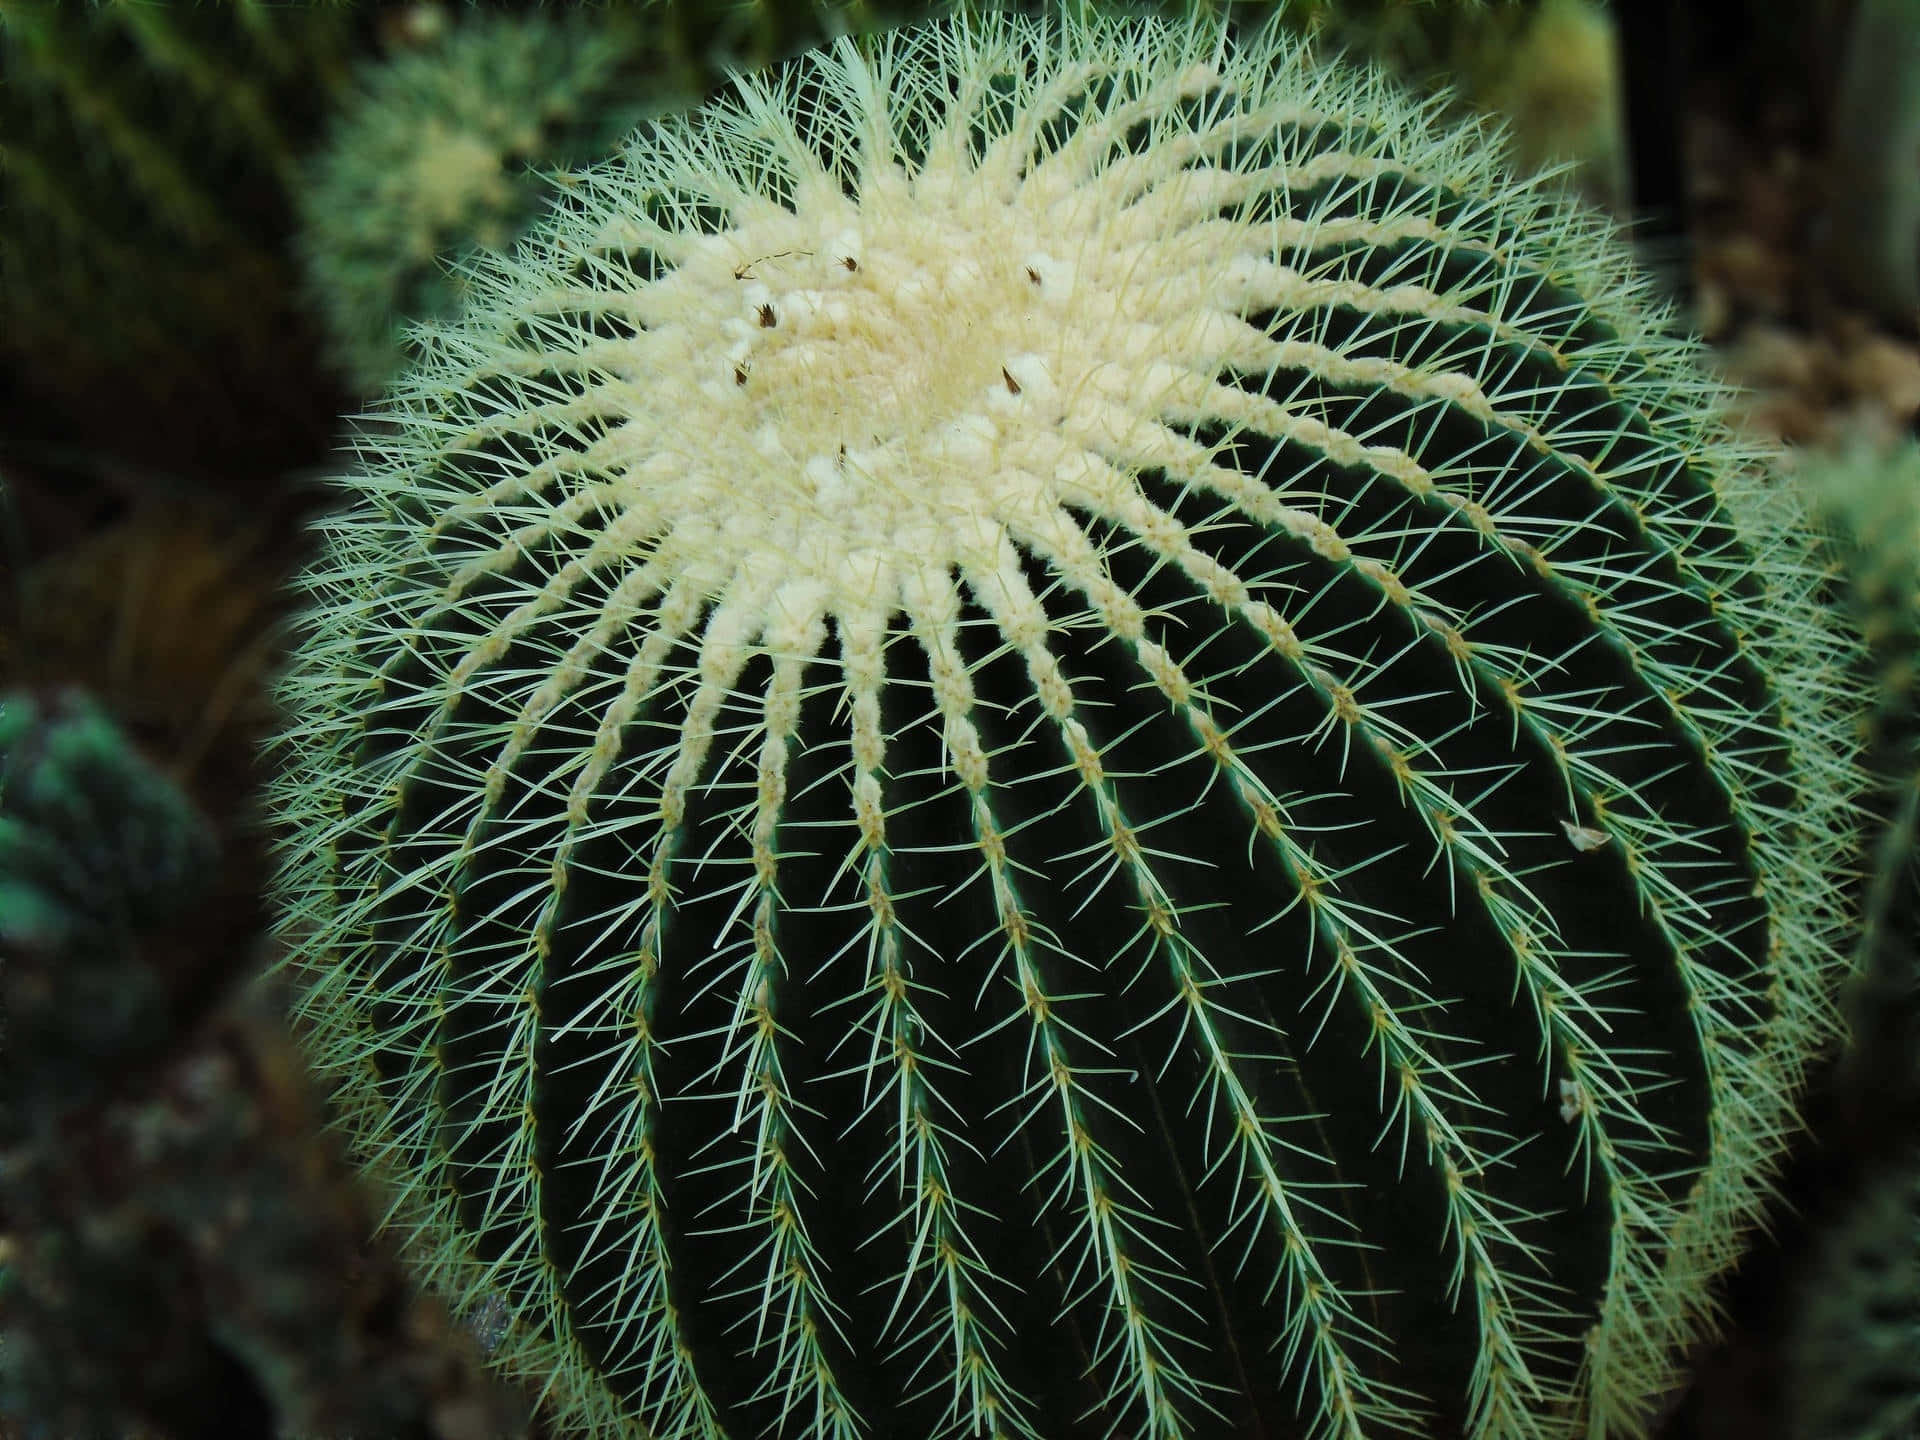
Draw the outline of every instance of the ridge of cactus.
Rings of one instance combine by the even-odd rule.
[[[585,1436],[1565,1436],[1640,1436],[1766,1198],[1809,1061],[1837,1038],[1859,769],[1846,632],[1821,608],[1804,507],[1718,419],[1722,397],[1601,218],[1505,169],[1489,128],[1448,128],[1374,75],[1320,65],[1276,24],[1238,36],[1219,23],[964,14],[807,55],[571,174],[513,254],[470,257],[463,315],[416,330],[419,358],[381,402],[307,575],[279,742],[280,911],[307,1044],[416,1264],[465,1312],[507,1307],[496,1363],[537,1381],[558,1431]]]

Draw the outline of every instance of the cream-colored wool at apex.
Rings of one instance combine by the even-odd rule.
[[[1716,420],[1719,399],[1599,218],[1505,172],[1487,132],[1432,130],[1426,110],[1367,74],[1322,67],[1277,30],[974,15],[821,50],[652,132],[555,190],[553,213],[513,255],[474,261],[462,318],[426,330],[322,529],[284,700],[280,908],[310,1053],[334,1078],[359,1155],[395,1185],[393,1223],[422,1269],[463,1307],[506,1306],[498,1362],[532,1381],[564,1436],[1213,1440],[1242,1436],[1640,1436],[1765,1197],[1809,1058],[1837,1034],[1843,873],[1858,786],[1845,639],[1816,604],[1803,515]]]

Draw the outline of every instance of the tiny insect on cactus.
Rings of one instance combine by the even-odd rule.
[[[361,1153],[395,1181],[394,1224],[460,1306],[507,1305],[497,1362],[537,1378],[565,1431],[592,1436],[1621,1436],[1640,1432],[1763,1199],[1809,1058],[1836,1033],[1842,869],[1860,780],[1844,679],[1851,646],[1817,604],[1800,507],[1715,420],[1718,402],[1598,219],[1506,173],[1484,131],[1449,131],[1374,77],[1318,65],[1279,28],[967,15],[814,54],[650,135],[574,181],[515,255],[472,262],[472,303],[392,390],[309,576],[274,797],[286,835],[277,900],[302,984],[301,1019]]]

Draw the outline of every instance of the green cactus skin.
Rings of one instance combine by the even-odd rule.
[[[1802,508],[1717,421],[1720,401],[1600,220],[1504,172],[1483,131],[1433,132],[1424,109],[1368,75],[1319,67],[1279,30],[995,16],[839,44],[674,124],[583,176],[515,256],[475,262],[472,305],[391,391],[308,575],[273,798],[283,832],[277,901],[302,988],[300,1022],[362,1156],[399,1177],[392,1223],[463,1312],[501,1296],[514,1315],[495,1360],[538,1380],[559,1432],[593,1437],[1640,1435],[1767,1193],[1809,1058],[1834,1037],[1857,770],[1845,634],[1818,608]]]
[[[505,250],[542,205],[539,170],[597,159],[648,112],[634,91],[643,34],[599,10],[478,13],[433,48],[375,62],[362,76],[300,196],[300,247],[307,288],[332,337],[339,365],[364,392],[377,391],[403,362],[402,322],[450,317],[463,303],[463,281],[446,262],[476,245]]]

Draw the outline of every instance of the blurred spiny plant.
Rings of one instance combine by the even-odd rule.
[[[478,1355],[436,1304],[415,1297],[385,1250],[363,1251],[372,1215],[367,1199],[316,1127],[316,1108],[267,993],[226,991],[252,970],[245,953],[218,955],[220,924],[208,921],[219,842],[215,827],[96,704],[80,692],[0,691],[0,1009],[7,1021],[0,1061],[0,1202],[6,1267],[0,1281],[0,1415],[49,1440],[111,1435],[373,1434],[407,1440],[493,1440],[524,1431],[524,1412],[482,1380]],[[210,968],[227,983],[201,983]]]
[[[314,384],[298,337],[284,237],[299,155],[329,97],[344,77],[353,31],[350,10],[332,5],[279,5],[247,0],[224,6],[5,0],[0,5],[0,208],[6,239],[0,250],[0,357],[28,395],[61,398],[116,442],[128,435],[157,442],[172,468],[189,472],[234,463],[237,449],[253,473],[295,460],[325,429],[312,413]]]
[[[1837,602],[1848,608],[1868,647],[1862,685],[1872,702],[1862,720],[1867,764],[1873,778],[1856,972],[1846,997],[1851,1039],[1834,1082],[1839,1114],[1861,1170],[1849,1200],[1835,1208],[1796,1278],[1785,1345],[1788,1440],[1906,1440],[1920,1420],[1920,1154],[1913,1139],[1920,1124],[1920,445],[1909,440],[1888,448],[1859,443],[1840,453],[1806,456],[1794,478],[1828,528],[1827,547],[1839,582]]]
[[[507,250],[542,199],[540,169],[597,159],[647,112],[641,64],[659,45],[624,13],[613,18],[592,10],[480,13],[439,44],[371,64],[341,111],[300,199],[302,251],[307,292],[333,338],[337,360],[362,392],[378,391],[404,358],[397,320],[448,318],[461,303],[460,274],[445,262],[474,246]]]
[[[1851,1005],[1853,1038],[1842,1073],[1843,1086],[1897,1134],[1911,1133],[1911,1122],[1920,1116],[1920,903],[1920,445],[1908,440],[1885,451],[1862,444],[1840,454],[1811,457],[1796,480],[1833,532],[1828,551],[1843,580],[1838,602],[1848,608],[1868,650],[1864,689],[1872,700],[1862,720],[1864,751],[1874,782],[1875,830],[1869,832],[1859,965]]]
[[[1276,26],[1233,41],[1216,25],[972,16],[815,54],[578,174],[515,254],[471,259],[464,315],[417,332],[422,359],[389,390],[307,578],[272,797],[283,835],[278,899],[306,1036],[362,1156],[401,1185],[392,1218],[416,1263],[464,1309],[507,1306],[500,1362],[538,1381],[566,1434],[699,1436],[1639,1435],[1763,1201],[1810,1060],[1837,1035],[1857,772],[1846,637],[1818,604],[1803,509],[1717,421],[1718,399],[1599,219],[1506,171],[1483,129],[1450,129],[1373,76],[1319,66]]]
[[[1910,1440],[1920,1425],[1920,1162],[1911,1155],[1881,1171],[1819,1235],[1795,1293],[1785,1350],[1788,1404],[1784,1434],[1788,1440]]]

